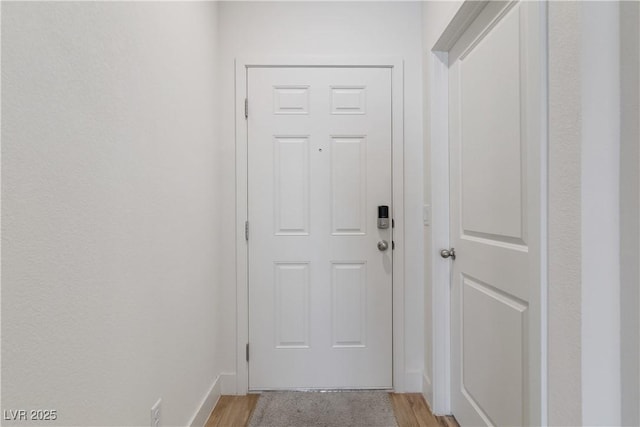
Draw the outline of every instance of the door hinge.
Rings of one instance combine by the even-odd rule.
[[[248,98],[245,98],[244,108],[245,114],[245,119],[248,119]]]
[[[395,248],[395,243],[396,242],[392,241],[392,250],[396,249]]]
[[[245,240],[248,241],[249,239],[249,222],[247,221],[245,221]]]
[[[246,346],[246,361],[249,362],[249,343],[247,343]]]
[[[392,226],[392,228],[395,228],[395,223],[394,219],[391,220]]]

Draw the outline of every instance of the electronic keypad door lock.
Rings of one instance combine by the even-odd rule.
[[[388,229],[389,227],[389,207],[385,205],[381,205],[379,206],[378,207],[378,212],[377,227],[380,229]]]

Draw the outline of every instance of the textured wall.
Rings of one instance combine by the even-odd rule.
[[[621,425],[620,286],[620,32],[620,2],[585,2],[580,4],[582,44],[581,89],[582,137],[581,149],[582,261],[581,285],[582,305],[582,335],[581,339],[582,359],[582,424],[587,425]]]
[[[621,315],[622,421],[624,425],[634,426],[640,425],[640,333],[639,303],[640,293],[639,285],[640,229],[640,176],[639,172],[640,156],[640,139],[639,135],[640,111],[639,105],[640,93],[640,2],[622,2],[620,6],[621,28],[621,94],[621,140],[620,209],[621,213],[620,220],[622,229],[621,238]]]
[[[222,172],[227,179],[222,195],[224,200],[235,201],[234,88],[234,61],[236,57],[280,55],[352,55],[357,56],[390,55],[404,58],[405,158],[405,266],[397,266],[405,269],[405,288],[406,368],[415,392],[420,390],[420,375],[423,369],[423,306],[423,254],[421,206],[422,202],[422,97],[421,60],[421,4],[417,2],[220,2],[220,75],[222,87],[221,98],[223,105],[221,112],[224,167]],[[223,254],[225,301],[235,301],[235,206],[230,203],[223,207],[225,230],[222,243],[228,250]],[[230,351],[225,359],[225,369],[231,371],[235,366],[235,353]],[[235,323],[229,322],[226,328],[227,341],[235,338]],[[235,319],[235,305],[227,304],[225,318]]]
[[[45,425],[150,425],[150,408],[160,396],[163,400],[163,425],[187,425],[219,372],[217,327],[221,322],[218,303],[220,210],[216,123],[216,3],[186,3],[2,2],[2,409],[57,409],[58,421]]]
[[[580,9],[575,3],[549,2],[549,9],[549,172],[549,245],[548,314],[549,342],[548,347],[549,425],[579,425],[581,421],[581,191],[581,100],[580,96],[581,84],[580,64],[581,58]]]

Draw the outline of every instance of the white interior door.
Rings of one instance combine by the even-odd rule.
[[[536,2],[490,2],[449,52],[449,116],[451,200],[451,241],[456,253],[452,266],[452,411],[461,425],[539,425],[541,421],[541,328],[540,324],[541,278],[541,157],[541,97],[543,93],[541,64],[540,5]]]
[[[272,68],[248,68],[248,123],[249,315],[249,390],[317,388],[391,388],[392,381],[392,228],[377,228],[378,205],[386,205],[392,213],[391,149],[391,70],[387,68]],[[388,250],[379,250],[378,242],[388,242]]]

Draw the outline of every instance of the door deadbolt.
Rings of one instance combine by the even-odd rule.
[[[447,258],[452,258],[452,260],[455,260],[456,256],[455,249],[453,248],[449,249],[442,249],[440,252],[441,257],[446,259]]]
[[[378,205],[378,210],[377,227],[380,229],[385,229],[389,228],[389,207],[385,205],[380,205],[379,207]]]

